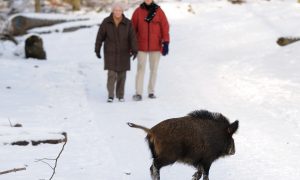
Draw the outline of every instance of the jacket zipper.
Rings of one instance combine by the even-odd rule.
[[[118,56],[119,52],[118,54],[119,38],[118,27],[113,23],[114,30],[115,30],[116,43],[115,46],[116,44],[115,49],[115,53],[116,51],[114,61],[115,67],[119,66],[118,65],[117,62]],[[116,69],[118,69],[117,67]]]
[[[148,22],[148,51],[150,51],[150,22]]]

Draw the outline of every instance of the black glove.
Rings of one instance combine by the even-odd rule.
[[[135,60],[137,56],[137,52],[135,51],[134,51],[130,53],[130,56],[134,58],[132,59]]]
[[[165,56],[168,54],[169,50],[169,42],[163,42],[163,43],[162,47],[163,45],[162,51],[162,55]]]
[[[100,59],[101,59],[100,51],[99,53],[95,52],[97,57]]]

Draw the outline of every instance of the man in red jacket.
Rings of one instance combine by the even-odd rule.
[[[170,40],[169,33],[169,24],[165,14],[161,8],[155,3],[151,0],[144,0],[144,2],[135,10],[133,14],[132,19],[133,26],[136,32],[138,41],[138,55],[137,57],[138,61],[136,79],[136,93],[133,97],[134,100],[138,101],[142,100],[144,77],[147,58],[149,55],[150,72],[150,76],[148,88],[148,97],[152,99],[156,98],[154,92],[157,74],[157,71],[161,53],[164,56],[168,54],[169,48],[168,48]]]

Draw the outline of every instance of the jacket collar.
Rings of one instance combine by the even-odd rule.
[[[148,5],[144,2],[139,6],[143,9],[145,9],[149,11],[149,10],[153,10],[152,11],[157,9],[159,7],[156,3],[152,2],[152,3]]]
[[[108,22],[113,23],[114,23],[113,14],[114,13],[111,13],[108,19]],[[119,23],[122,23],[126,25],[127,23],[126,18],[124,14],[122,14],[122,21]]]

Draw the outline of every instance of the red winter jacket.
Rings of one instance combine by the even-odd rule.
[[[163,11],[159,6],[157,10],[156,9],[156,14],[149,24],[145,19],[147,17],[148,13],[147,9],[140,6],[134,12],[132,17],[132,21],[134,29],[135,29],[138,41],[138,47],[139,51],[161,51],[163,42],[170,42],[169,31],[169,24],[167,19],[166,16]]]

